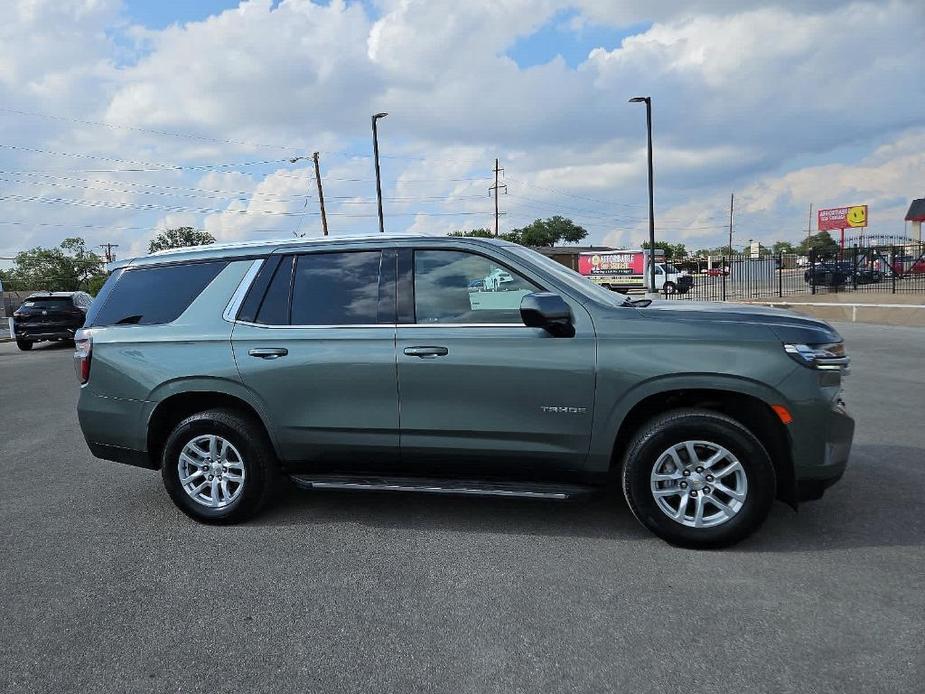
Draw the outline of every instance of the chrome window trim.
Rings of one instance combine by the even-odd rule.
[[[265,261],[265,258],[254,259],[249,268],[243,277],[224,310],[222,316],[224,320],[234,323],[238,312],[247,292],[255,279],[257,274]]]
[[[536,329],[522,324],[508,323],[436,323],[432,324],[400,323],[351,324],[276,325],[234,320],[235,324],[267,329],[338,329],[361,328],[387,328],[391,329],[400,328],[507,328]]]

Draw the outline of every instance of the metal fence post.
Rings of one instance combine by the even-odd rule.
[[[809,255],[809,272],[811,291],[812,296],[816,294],[816,249],[811,247]]]
[[[896,293],[896,250],[895,246],[891,246],[890,253],[891,287],[892,285],[891,293],[894,294]]]
[[[722,288],[722,301],[726,302],[726,270],[727,272],[726,256],[721,256],[721,266]],[[731,266],[729,270],[731,273]]]
[[[783,252],[780,252],[778,256],[778,294],[779,298],[782,298],[782,283],[783,261]]]
[[[852,274],[852,286],[853,290],[857,290],[858,259],[858,249],[856,243],[853,247]]]

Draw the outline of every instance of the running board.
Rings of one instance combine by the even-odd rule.
[[[564,500],[586,495],[592,491],[592,487],[564,484],[532,482],[495,482],[489,481],[402,477],[360,476],[348,476],[309,474],[297,474],[290,477],[298,487],[315,490],[355,490],[411,492],[450,495],[507,497]]]

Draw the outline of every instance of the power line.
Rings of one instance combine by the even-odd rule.
[[[105,122],[37,112],[33,112],[5,107],[0,107],[0,111],[20,115],[64,121],[128,131],[204,141],[260,148],[277,149],[291,151],[293,146],[287,146],[246,142],[229,139],[216,138],[197,134],[182,133],[132,126],[123,125]]]

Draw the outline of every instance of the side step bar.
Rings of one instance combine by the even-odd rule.
[[[401,477],[361,476],[345,476],[321,474],[297,474],[290,477],[299,488],[318,490],[353,490],[415,492],[449,495],[506,497],[564,500],[587,495],[592,491],[593,487],[553,483],[527,482],[495,482],[491,481]]]

